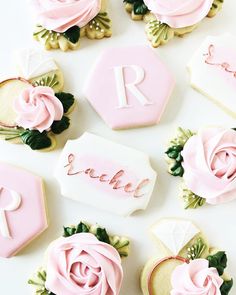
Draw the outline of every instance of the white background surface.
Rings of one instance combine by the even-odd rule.
[[[147,44],[143,22],[132,22],[124,10],[121,0],[112,0],[109,6],[109,12],[113,22],[113,38],[100,41],[90,41],[82,38],[81,50],[65,53],[58,51],[51,52],[65,73],[65,90],[75,94],[79,101],[78,106],[72,117],[72,127],[59,138],[58,149],[49,153],[34,152],[25,146],[16,146],[4,142],[0,142],[0,160],[24,167],[43,177],[46,185],[46,193],[50,219],[50,225],[48,230],[26,248],[16,257],[6,260],[0,258],[0,294],[31,294],[30,289],[27,283],[27,279],[41,263],[45,249],[49,243],[60,235],[63,226],[79,222],[81,219],[90,222],[97,222],[113,233],[127,235],[132,243],[132,250],[130,256],[123,263],[125,276],[121,295],[137,295],[141,294],[139,287],[139,277],[142,267],[148,258],[155,254],[156,250],[147,233],[148,227],[163,216],[176,216],[193,219],[209,238],[211,244],[227,251],[229,262],[228,270],[232,275],[236,275],[236,257],[235,253],[236,245],[236,201],[220,206],[214,207],[206,206],[200,209],[185,211],[182,203],[178,196],[178,186],[182,179],[168,175],[163,155],[169,138],[173,135],[176,127],[180,126],[195,129],[208,124],[224,125],[230,127],[236,127],[235,120],[226,114],[204,97],[190,88],[188,74],[185,68],[187,61],[206,35],[228,32],[234,33],[236,22],[235,18],[236,2],[232,0],[227,0],[219,15],[213,19],[205,19],[198,29],[183,39],[176,38],[166,46],[155,50],[159,54],[176,76],[177,84],[160,124],[157,126],[125,131],[113,131],[109,129],[92,109],[83,96],[83,87],[90,69],[102,49],[116,45]],[[86,130],[141,150],[150,155],[153,168],[158,172],[158,182],[149,206],[145,212],[139,212],[128,218],[114,216],[63,198],[60,193],[56,180],[51,177],[60,152],[67,138],[76,138]],[[1,35],[0,60],[0,79],[14,74],[14,65],[11,53],[17,48],[24,47],[41,46],[32,39],[33,21],[28,12],[28,2],[24,0],[8,0],[1,3],[0,19]],[[236,295],[236,287],[230,294]]]

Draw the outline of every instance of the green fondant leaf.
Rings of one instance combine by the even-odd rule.
[[[42,133],[37,130],[24,130],[26,131],[22,132],[20,136],[24,144],[29,145],[32,150],[38,150],[48,148],[50,147],[52,143],[50,138],[48,136],[46,131],[43,131]]]
[[[70,28],[67,31],[63,33],[63,36],[67,39],[72,43],[74,44],[78,42],[80,37],[80,28],[78,26],[74,26]]]
[[[98,240],[108,244],[110,244],[110,240],[108,235],[105,229],[104,228],[100,228],[98,227],[96,232],[96,236],[98,239]]]
[[[221,295],[228,295],[231,289],[232,289],[233,283],[233,279],[232,279],[228,281],[224,281],[224,282],[221,287],[220,289],[221,293]]]
[[[55,134],[59,134],[63,132],[65,130],[69,128],[70,124],[70,119],[67,117],[65,116],[64,115],[60,121],[54,121],[51,127],[51,131]]]
[[[209,267],[213,267],[216,268],[220,276],[223,275],[225,269],[227,265],[227,257],[224,251],[220,251],[216,253],[216,254],[208,256],[207,259],[209,262]]]
[[[64,112],[65,113],[67,113],[72,106],[74,104],[75,100],[74,96],[72,94],[63,92],[58,92],[60,93],[56,93],[55,95],[61,102],[63,106]]]

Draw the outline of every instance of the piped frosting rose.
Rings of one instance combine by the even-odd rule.
[[[236,198],[236,131],[231,129],[215,128],[208,128],[199,131],[197,135],[192,136],[186,143],[182,152],[183,160],[184,173],[183,177],[187,187],[195,194],[206,199],[207,203],[212,204],[222,203]]]
[[[34,10],[38,23],[46,29],[55,31],[60,33],[64,32],[73,26],[77,26],[82,27],[89,23],[99,12],[101,8],[101,0],[32,0]]]
[[[144,2],[148,8],[157,18],[160,22],[168,24],[171,28],[182,28],[194,25],[201,21],[205,17],[206,17],[209,12],[214,0],[156,0],[144,0]]]
[[[189,262],[189,264],[185,263],[179,266],[173,271],[171,280],[172,288],[171,295],[221,295],[220,287],[223,283],[223,279],[219,275],[215,268],[209,268],[209,264],[208,260],[204,259],[197,259]]]
[[[48,254],[47,271],[46,288],[50,291],[58,295],[118,295],[119,293],[123,277],[123,273],[121,265],[121,259],[116,249],[107,243],[101,242],[92,234],[88,233],[79,233],[66,238],[62,238],[57,240],[49,246]]]
[[[58,121],[61,120],[64,112],[62,103],[60,101],[56,96],[52,88],[44,86],[40,86],[36,87],[31,86],[23,91],[14,101],[14,109],[17,115],[16,122],[17,125],[26,129],[30,129],[31,130],[36,129],[41,132],[49,129],[54,121]]]

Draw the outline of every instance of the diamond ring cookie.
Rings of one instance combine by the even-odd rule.
[[[181,196],[185,202],[185,208],[196,208],[206,203],[213,205],[231,201],[236,198],[236,173],[235,169],[236,165],[236,132],[234,129],[219,127],[209,127],[200,129],[197,133],[190,130],[178,129],[176,138],[172,139],[166,152],[167,160],[169,167],[169,173],[175,176],[183,177],[184,182],[181,188]]]
[[[38,271],[28,282],[36,289],[34,294],[45,295],[73,295],[77,294],[82,295],[119,295],[121,286],[123,279],[123,271],[120,258],[129,256],[129,240],[124,237],[114,236],[108,235],[105,229],[95,225],[91,226],[81,221],[77,226],[65,227],[63,236],[51,243],[46,253],[46,257],[44,265]]]
[[[0,138],[13,143],[24,143],[34,150],[52,150],[56,145],[55,135],[60,134],[70,126],[70,120],[68,116],[73,109],[75,102],[74,96],[69,93],[62,92],[64,84],[63,74],[53,59],[49,57],[41,52],[26,49],[17,53],[17,61],[20,77],[12,78],[0,82]]]
[[[208,36],[203,43],[193,56],[188,65],[191,78],[191,86],[212,100],[224,110],[232,116],[236,117],[235,93],[236,85],[236,37],[230,34],[226,34],[219,36]]]
[[[126,10],[130,13],[133,20],[144,20],[146,24],[146,34],[153,47],[157,47],[165,44],[171,40],[175,36],[182,36],[193,31],[202,20],[206,17],[214,17],[222,7],[224,0],[168,0],[170,1],[162,0],[124,0]]]
[[[227,264],[227,258],[226,253],[210,246],[208,241],[204,234],[190,221],[182,219],[167,218],[161,220],[151,227],[150,231],[158,247],[158,254],[147,262],[141,274],[141,286],[143,295],[229,295],[233,284],[233,280],[225,271]]]
[[[153,191],[156,179],[156,173],[151,167],[148,155],[138,151],[102,138],[90,133],[84,133],[79,139],[68,141],[62,152],[55,170],[55,176],[59,183],[61,188],[61,192],[63,196],[88,205],[94,206],[99,209],[105,210],[115,214],[126,216],[132,214],[134,211],[144,209],[147,207]]]
[[[48,225],[45,206],[43,183],[41,178],[27,171],[5,163],[0,163],[0,244],[0,257],[9,258],[17,254],[22,249],[32,241],[46,229]]]
[[[91,72],[85,91],[85,95],[92,106],[110,128],[115,129],[123,129],[140,127],[153,125],[159,122],[174,88],[175,82],[172,74],[154,51],[146,46],[134,46],[130,47],[107,48],[99,57],[94,68]]]
[[[63,52],[69,49],[73,50],[78,48],[80,44],[80,39],[85,36],[91,39],[101,39],[105,37],[110,37],[112,33],[111,28],[111,22],[107,13],[107,0],[63,0],[65,1],[57,0],[31,0],[33,13],[37,22],[37,26],[33,35],[36,40],[41,42],[47,50],[60,48]]]

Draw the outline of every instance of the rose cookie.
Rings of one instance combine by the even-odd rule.
[[[61,71],[53,60],[40,52],[29,49],[20,51],[17,56],[19,71],[21,76],[16,78],[10,78],[1,82],[0,83],[0,138],[15,143],[24,143],[34,150],[49,150],[54,148],[56,144],[54,135],[60,134],[70,126],[70,120],[67,115],[72,111],[75,101],[73,95],[62,91],[64,83],[63,76]]]
[[[236,91],[236,38],[229,34],[214,37],[212,36],[207,37],[201,46],[196,52],[188,65],[191,77],[191,86],[196,89],[208,97],[232,116],[236,117],[235,93]]]
[[[183,177],[184,183],[181,194],[186,204],[186,208],[197,208],[205,203],[212,204],[219,204],[230,201],[236,198],[236,173],[235,169],[236,165],[236,132],[234,129],[215,127],[203,128],[196,133],[189,130],[178,129],[177,137],[172,140],[166,153],[169,164],[169,172],[174,176],[179,176]]]
[[[0,163],[0,244],[0,257],[8,258],[14,256],[23,248],[44,231],[48,227],[46,212],[42,179],[24,170],[5,163]]]
[[[51,243],[47,251],[45,263],[28,283],[35,287],[35,294],[44,295],[88,295],[92,294],[103,295],[119,295],[123,277],[123,272],[120,258],[128,256],[129,250],[129,240],[123,237],[113,236],[109,236],[104,228],[97,226],[93,226],[80,222],[78,226],[64,227],[64,236]]]
[[[80,38],[86,36],[90,39],[101,39],[105,37],[110,37],[112,33],[111,30],[111,22],[106,12],[107,4],[107,0],[31,0],[33,9],[33,13],[38,24],[34,33],[34,38],[42,43],[47,50],[60,48],[61,50],[65,51],[69,49],[78,49],[80,42]]]
[[[209,246],[207,239],[197,227],[191,222],[187,220],[170,218],[171,219],[163,219],[151,227],[151,234],[157,243],[158,249],[158,255],[147,262],[143,270],[141,277],[141,287],[144,295],[228,295],[233,285],[233,281],[229,275],[224,271],[227,266],[227,257],[225,252]]]
[[[146,154],[119,144],[114,143],[101,137],[88,133],[84,133],[79,139],[67,142],[59,159],[55,172],[55,176],[60,185],[62,195],[77,201],[117,214],[126,216],[137,210],[144,209],[147,207],[153,191],[156,179],[156,172],[151,168],[149,158]]]
[[[168,0],[170,1],[162,0],[124,0],[126,10],[131,13],[132,19],[137,20],[143,19],[146,23],[146,31],[148,38],[152,44],[153,47],[157,47],[165,44],[175,36],[182,36],[193,31],[202,20],[206,17],[214,17],[222,7],[224,0]]]
[[[93,68],[85,90],[86,96],[93,108],[112,129],[123,129],[147,126],[159,123],[175,84],[175,81],[172,74],[166,66],[156,54],[149,48],[145,46],[134,46],[130,47],[111,48],[104,51],[98,59],[94,69]]]

